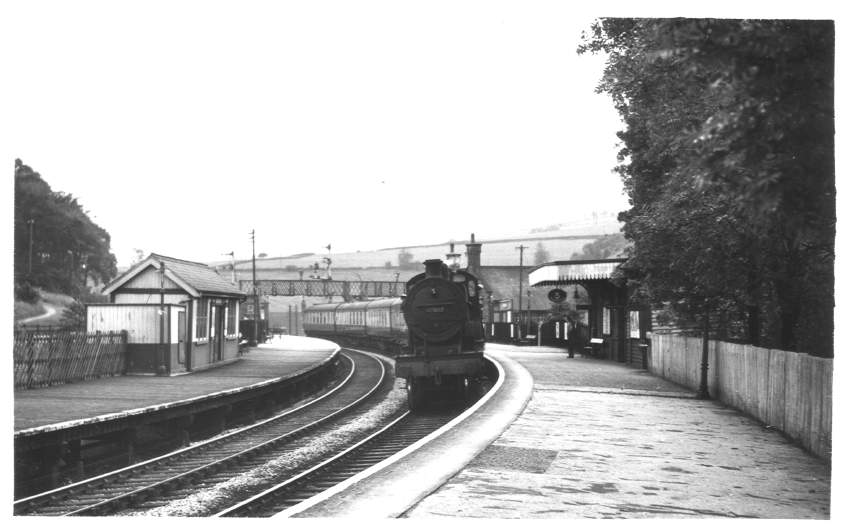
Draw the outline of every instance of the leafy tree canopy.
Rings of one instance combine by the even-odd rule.
[[[685,314],[697,315],[709,310],[748,313],[750,340],[825,355],[832,355],[833,270],[835,223],[834,130],[834,24],[827,21],[677,19],[601,19],[584,36],[578,52],[605,52],[609,58],[598,91],[609,93],[627,128],[618,134],[622,142],[619,171],[632,208],[621,214],[625,234],[634,244],[629,273],[643,284],[643,292],[652,302],[674,302]]]
[[[580,260],[603,259],[620,257],[624,256],[629,243],[621,233],[602,235],[590,243],[584,245],[581,252],[572,253],[571,260]]]
[[[534,264],[539,265],[547,262],[551,260],[551,255],[542,242],[538,242],[535,248],[534,259]]]
[[[116,258],[110,251],[110,235],[91,220],[73,195],[53,191],[38,173],[18,159],[15,163],[15,250],[14,255],[16,283],[25,283],[73,295],[83,292],[86,281],[92,279],[97,282],[106,283],[116,275]],[[30,234],[33,242],[30,248]]]

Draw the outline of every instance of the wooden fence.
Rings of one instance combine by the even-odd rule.
[[[121,374],[125,368],[125,355],[127,340],[127,335],[125,331],[114,333],[88,333],[76,331],[15,330],[13,349],[15,388],[31,388],[49,386],[68,382]]]
[[[783,432],[816,455],[831,460],[833,359],[816,358],[807,354],[718,341],[709,341],[708,384],[711,397],[738,409]],[[650,371],[663,377],[695,390],[699,387],[702,338],[669,334],[653,334]]]

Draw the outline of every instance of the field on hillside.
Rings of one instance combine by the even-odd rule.
[[[590,236],[582,239],[568,239],[564,238],[552,239],[530,238],[526,240],[515,240],[495,242],[486,242],[482,244],[481,264],[485,266],[500,266],[519,265],[519,252],[516,248],[523,244],[526,248],[523,258],[524,265],[535,265],[535,255],[540,245],[548,254],[548,261],[567,260],[575,253],[582,251],[583,246],[594,241],[599,236]],[[390,249],[364,252],[331,254],[332,268],[384,268],[389,262],[389,268],[398,268],[400,249]],[[258,277],[262,277],[261,271],[265,269],[282,270],[290,268],[296,279],[298,269],[310,269],[317,261],[323,270],[322,255],[318,255],[296,258],[274,258],[257,260]],[[412,261],[423,261],[427,259],[438,258],[444,259],[449,250],[449,245],[418,246],[405,249],[412,255]],[[245,272],[250,273],[251,262],[242,262],[235,265],[241,277]],[[465,255],[465,244],[456,244],[455,251]],[[466,260],[464,255],[462,259],[464,265]],[[387,279],[393,279],[391,274]]]

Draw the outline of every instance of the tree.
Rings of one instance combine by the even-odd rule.
[[[404,270],[411,270],[418,269],[422,267],[422,263],[418,261],[413,261],[413,254],[406,249],[403,249],[398,253],[399,269]]]
[[[592,242],[584,245],[581,252],[573,253],[570,260],[581,260],[602,259],[618,257],[625,253],[628,243],[624,236],[620,233],[601,236]]]
[[[60,322],[60,326],[66,329],[79,330],[86,330],[86,306],[80,300],[74,299],[63,311]]]
[[[551,257],[549,252],[545,247],[542,242],[538,242],[535,250],[534,259],[534,264],[539,265],[547,262],[551,260]]]
[[[607,52],[609,59],[598,91],[610,94],[627,128],[618,134],[623,144],[618,168],[632,207],[620,215],[626,237],[635,243],[628,266],[633,279],[641,281],[650,302],[674,302],[682,313],[704,318],[708,311],[746,314],[751,341],[831,357],[833,324],[835,208],[833,75],[834,71],[834,23],[827,21],[676,19],[602,19],[593,25],[578,52]]]
[[[72,195],[53,191],[38,173],[18,159],[15,163],[15,248],[14,258],[16,282],[26,282],[46,288],[74,295],[84,290],[85,282],[90,278],[102,283],[109,281],[116,273],[116,260],[110,249],[110,236],[106,231],[94,223]],[[32,244],[30,247],[30,231],[32,231]],[[32,260],[32,271],[30,274],[30,260]]]
[[[131,266],[132,267],[144,261],[146,254],[143,249],[133,248],[134,256]]]

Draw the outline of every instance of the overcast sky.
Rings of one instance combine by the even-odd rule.
[[[75,194],[96,222],[110,233],[119,264],[129,264],[135,248],[193,260],[217,260],[233,249],[238,259],[250,256],[249,230],[257,230],[257,251],[275,255],[320,251],[329,242],[337,252],[459,239],[474,231],[482,240],[603,211],[618,211],[628,208],[619,177],[610,171],[616,163],[618,118],[607,96],[595,94],[604,58],[575,54],[581,34],[596,16],[616,14],[603,2],[579,10],[565,2],[24,2],[9,7],[4,25],[7,81],[3,83],[12,104],[4,121],[15,125],[6,147],[45,178],[54,190]],[[635,14],[675,15],[689,12],[674,9]]]

